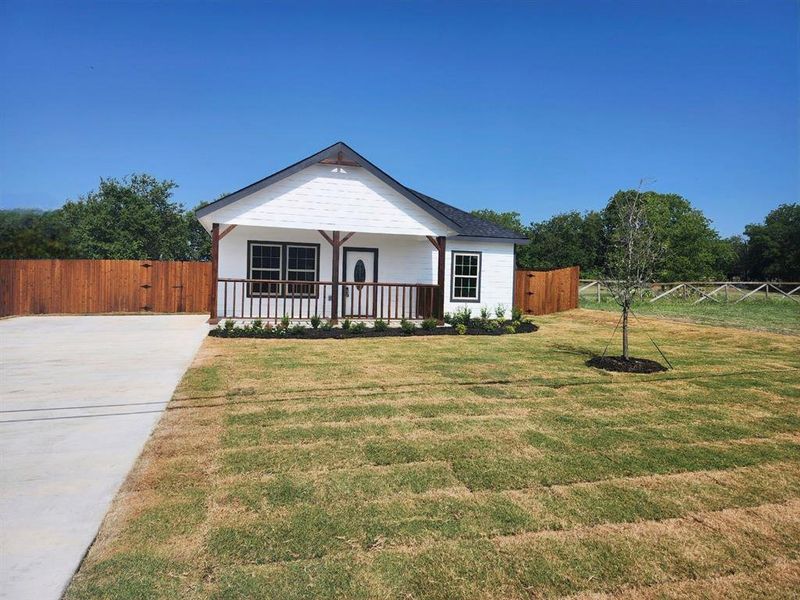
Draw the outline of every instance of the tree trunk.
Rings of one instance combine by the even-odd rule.
[[[623,306],[622,334],[623,342],[623,355],[624,359],[629,360],[628,328],[628,306]]]

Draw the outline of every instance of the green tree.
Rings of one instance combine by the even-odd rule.
[[[184,259],[192,255],[188,237],[188,222],[181,205],[171,200],[176,184],[169,180],[160,181],[148,174],[134,174],[121,180],[113,179],[101,179],[99,188],[76,201],[68,201],[62,209],[64,220],[70,228],[71,243],[76,255],[87,258],[130,259]]]
[[[523,236],[527,236],[527,231],[521,220],[521,215],[517,212],[499,212],[489,209],[480,209],[471,211],[472,215],[518,233]]]
[[[665,281],[718,279],[725,276],[724,267],[735,259],[733,253],[710,225],[710,221],[700,210],[693,208],[688,200],[676,194],[663,194],[650,191],[641,193],[641,198],[649,225],[653,230],[654,234],[664,246],[664,256],[656,267],[655,276],[656,280]],[[636,190],[618,191],[610,200],[603,212],[607,232],[611,227],[618,213],[616,203],[627,200]]]
[[[599,274],[603,262],[605,239],[605,234],[600,214],[594,211],[581,215],[577,210],[557,215],[545,221],[532,223],[529,229],[530,244],[519,249],[518,254],[518,261],[524,268],[545,269],[579,265],[583,274]]]
[[[73,257],[74,253],[69,241],[69,229],[63,219],[60,211],[44,211],[27,209],[0,210],[0,258],[32,259],[45,258],[66,258]]]
[[[748,278],[792,281],[800,281],[800,204],[781,204],[769,213],[761,224],[750,224],[745,227],[745,234],[748,238],[744,261]]]

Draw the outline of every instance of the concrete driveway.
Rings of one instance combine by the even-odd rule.
[[[96,534],[111,501],[134,462],[208,330],[205,316],[196,315],[103,316],[25,317],[0,320],[0,598],[49,600],[59,598]]]

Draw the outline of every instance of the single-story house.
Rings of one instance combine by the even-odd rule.
[[[465,305],[473,308],[503,306],[510,310],[513,300],[515,245],[528,242],[517,234],[405,186],[340,141],[284,169],[197,210],[197,218],[212,235],[211,319],[251,319],[278,320],[285,315],[294,320],[307,320],[315,315],[335,321],[342,318],[390,320],[438,318]]]

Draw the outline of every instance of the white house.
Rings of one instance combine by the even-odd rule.
[[[212,322],[224,318],[277,320],[285,315],[294,320],[306,320],[315,314],[325,319],[351,318],[392,320],[437,317],[466,305],[473,307],[512,306],[515,262],[514,244],[528,242],[516,233],[493,224],[402,185],[341,141],[311,156],[196,211],[200,222],[212,235]]]

